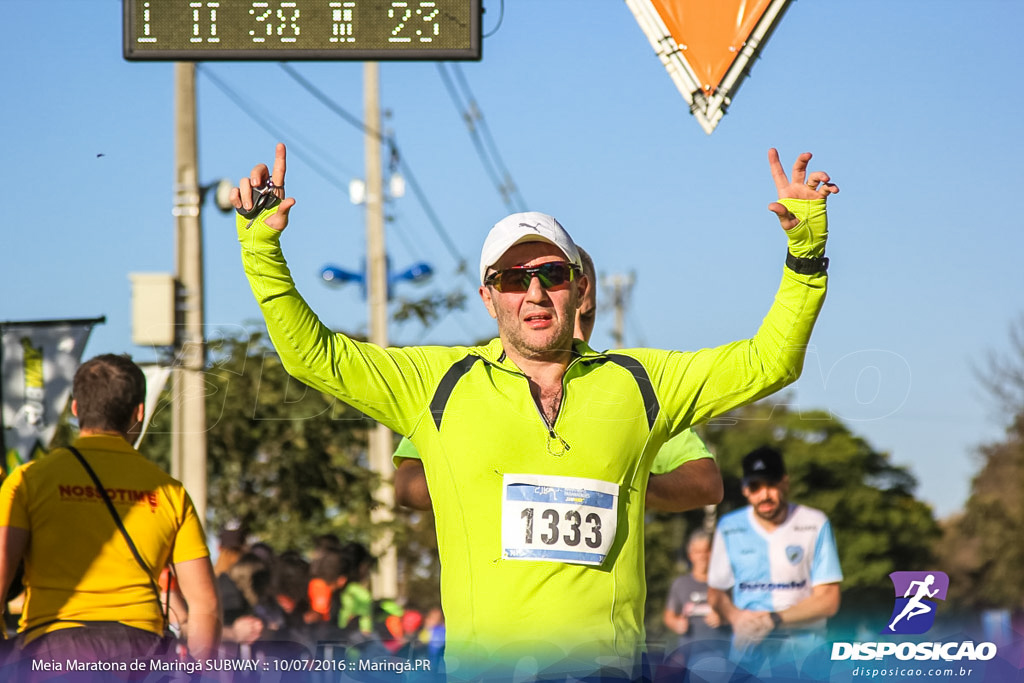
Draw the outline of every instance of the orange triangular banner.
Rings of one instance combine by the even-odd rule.
[[[660,16],[695,74],[705,95],[710,96],[716,89],[772,0],[654,0],[650,1]]]
[[[710,134],[724,114],[733,97],[791,0],[625,0],[637,21],[703,128]]]

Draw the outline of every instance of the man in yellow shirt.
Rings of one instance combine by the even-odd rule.
[[[157,583],[163,567],[172,564],[188,608],[187,632],[189,650],[197,659],[212,655],[218,644],[221,624],[211,562],[203,531],[190,498],[182,485],[130,446],[140,433],[144,412],[145,376],[127,356],[106,354],[84,363],[74,376],[72,410],[79,422],[80,434],[71,447],[58,449],[13,471],[0,488],[0,593],[5,592],[19,563],[24,559],[26,597],[20,622],[18,647],[25,658],[41,661],[101,663],[114,671],[136,659],[161,656],[162,638],[166,624]]]

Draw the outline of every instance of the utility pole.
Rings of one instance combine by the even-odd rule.
[[[384,229],[383,206],[384,202],[381,151],[382,142],[379,97],[379,65],[375,62],[364,62],[364,117],[365,133],[367,249],[366,280],[369,315],[369,341],[382,347],[388,346],[388,290],[388,273]],[[371,513],[371,521],[376,525],[393,521],[394,497],[391,457],[393,449],[392,432],[379,422],[369,433],[368,446],[370,467],[380,478],[375,496],[376,504]],[[373,593],[376,598],[397,597],[397,556],[391,532],[379,536],[371,550],[378,561],[372,581]]]
[[[193,502],[200,521],[205,523],[207,490],[206,459],[207,455],[205,397],[203,373],[205,361],[202,235],[200,211],[201,195],[198,178],[195,83],[195,63],[175,63],[175,177],[173,214],[176,218],[175,267],[178,292],[176,299],[176,329],[174,349],[171,474],[183,483]]]
[[[635,277],[632,272],[627,275],[616,274],[603,277],[603,286],[612,288],[612,302],[615,312],[615,324],[612,332],[614,344],[613,348],[620,349],[624,347],[625,324],[625,312]]]

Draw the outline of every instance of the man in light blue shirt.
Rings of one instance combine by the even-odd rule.
[[[709,603],[733,628],[732,659],[754,674],[770,663],[773,674],[793,671],[809,653],[824,642],[826,620],[838,611],[842,574],[830,521],[820,510],[788,502],[789,482],[781,452],[769,445],[749,453],[743,460],[743,493],[750,505],[724,516],[716,529],[709,570]]]

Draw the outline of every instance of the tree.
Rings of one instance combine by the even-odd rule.
[[[831,518],[844,574],[842,616],[855,621],[861,614],[877,614],[877,609],[888,610],[892,602],[892,587],[887,577],[891,571],[926,569],[932,566],[932,546],[941,533],[929,506],[913,497],[916,482],[907,469],[893,464],[888,454],[877,452],[862,438],[855,435],[837,419],[823,411],[795,411],[774,401],[745,406],[711,422],[703,428],[703,437],[715,454],[722,472],[725,491],[723,503],[717,508],[719,516],[747,504],[741,493],[741,458],[760,445],[774,445],[783,452],[790,480],[790,496],[793,501],[821,509]],[[655,624],[662,610],[670,577],[649,575],[648,624]],[[686,513],[686,529],[694,529],[701,523],[703,512]],[[648,556],[648,569],[665,567],[664,559]],[[681,536],[673,534],[674,542],[681,542]]]
[[[1018,609],[1024,606],[1024,546],[1020,542],[1021,530],[1024,526],[1024,501],[1021,494],[1024,489],[1024,413],[1020,413],[1007,430],[1005,441],[981,446],[978,451],[984,465],[972,481],[971,493],[962,514],[949,522],[941,548],[942,564],[950,575],[949,601],[963,608],[1003,608]]]
[[[216,359],[204,374],[207,389],[208,449],[208,505],[213,515],[212,524],[218,529],[229,521],[241,522],[250,532],[277,548],[304,544],[320,533],[335,533],[352,540],[368,542],[371,475],[365,466],[365,427],[359,414],[345,405],[308,388],[288,376],[260,331],[247,336],[229,337],[209,343],[210,357]],[[154,415],[153,430],[169,433],[170,410],[163,410]],[[160,443],[155,438],[151,450]]]
[[[971,492],[962,514],[947,523],[940,554],[950,576],[949,600],[961,607],[974,609],[1000,607],[1019,610],[1024,606],[1024,546],[1020,542],[1021,530],[1024,526],[1024,382],[1024,315],[1010,327],[1010,350],[1004,354],[989,353],[985,367],[977,371],[978,377],[994,401],[994,407],[1007,417],[1008,423],[1003,441],[980,446],[977,451],[982,466],[972,481]]]
[[[208,447],[208,506],[216,530],[230,521],[240,522],[252,535],[279,550],[310,550],[317,535],[328,533],[369,546],[375,535],[384,530],[371,524],[370,513],[379,476],[369,470],[366,458],[366,433],[372,421],[344,403],[308,387],[288,375],[262,332],[210,341],[209,352],[214,361],[204,375],[207,389]],[[402,581],[427,603],[436,595],[437,567],[428,557],[437,555],[432,520],[399,511],[391,525],[405,570]],[[146,452],[156,460],[166,462],[170,439],[170,404],[163,404],[154,416]]]

